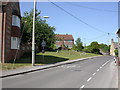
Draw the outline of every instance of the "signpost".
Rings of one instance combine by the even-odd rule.
[[[43,57],[43,61],[44,59],[45,48],[44,47],[46,46],[46,42],[43,40],[41,44],[43,49],[42,48]]]
[[[45,48],[44,47],[46,46],[46,42],[43,40],[41,44],[43,49],[42,48],[42,53],[46,52],[45,51]]]

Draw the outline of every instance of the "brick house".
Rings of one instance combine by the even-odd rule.
[[[65,48],[66,47],[67,47],[71,49],[73,47],[74,43],[74,39],[72,35],[67,35],[69,34],[62,35],[58,34],[55,36],[57,40],[56,41],[56,46],[57,48],[62,47],[64,50]]]
[[[115,56],[115,51],[114,53],[115,49],[118,49],[118,42],[114,42],[113,38],[112,40],[111,38],[111,43],[110,50],[110,54],[111,56]]]
[[[1,31],[0,29],[0,59],[1,59],[0,61],[3,63],[12,59],[14,59],[15,55],[17,50],[20,50],[20,45],[21,29],[21,16],[19,2],[9,2],[10,1],[8,0],[8,2],[3,2],[2,1],[2,5],[0,5],[2,9],[1,11],[0,9],[0,21],[1,19],[0,27]],[[19,54],[16,56],[18,57],[21,55]]]

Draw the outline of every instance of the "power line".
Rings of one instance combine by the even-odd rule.
[[[86,40],[92,40],[96,39],[96,40],[100,38],[105,36],[107,34],[104,34],[93,38],[89,38]]]
[[[120,11],[116,11],[112,10],[102,9],[90,7],[81,5],[70,3],[66,3],[73,6],[85,8],[93,10],[98,11],[111,12],[120,12]]]
[[[48,0],[49,2],[63,11],[75,19],[83,23],[89,27],[95,30],[96,31],[97,31],[108,34],[108,32],[103,31],[87,23],[82,20],[69,12],[58,5],[53,2],[52,2],[49,0]],[[113,34],[112,32],[111,34]]]

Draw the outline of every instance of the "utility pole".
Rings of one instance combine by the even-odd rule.
[[[108,45],[109,47],[109,43],[110,33],[108,33]]]
[[[33,26],[32,39],[32,66],[34,66],[35,62],[35,20],[36,8],[36,0],[34,0],[34,6],[33,19]]]
[[[86,38],[84,38],[84,47],[86,47]]]

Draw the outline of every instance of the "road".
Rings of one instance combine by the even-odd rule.
[[[16,76],[4,78],[2,79],[3,87],[4,88],[118,88],[117,84],[118,84],[117,82],[118,78],[117,80],[118,75],[117,68],[114,64],[113,59],[113,57],[109,56],[101,56],[103,57],[98,57],[82,61],[77,62],[70,64],[63,65],[48,69],[43,70],[30,73]]]

